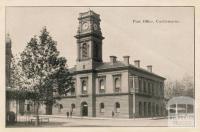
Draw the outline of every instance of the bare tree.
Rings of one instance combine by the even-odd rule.
[[[194,80],[192,76],[186,75],[180,80],[171,81],[167,81],[165,84],[165,97],[167,98],[171,98],[177,96],[187,96],[194,97]]]

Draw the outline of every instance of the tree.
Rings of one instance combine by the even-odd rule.
[[[59,52],[56,47],[57,43],[52,38],[46,28],[45,26],[41,31],[41,33],[39,37],[34,36],[27,44],[27,45],[24,50],[20,55],[20,56],[19,66],[21,67],[24,77],[26,78],[23,84],[26,89],[30,89],[37,93],[38,93],[34,101],[35,101],[36,105],[36,115],[37,119],[36,124],[37,126],[39,123],[39,106],[42,102],[46,104],[46,110],[47,114],[51,114],[52,105],[54,101],[53,94],[53,90],[56,89],[59,93],[60,94],[64,94],[69,91],[69,88],[73,87],[72,77],[71,77],[66,65],[66,59],[62,57],[59,57]]]
[[[167,98],[171,98],[177,96],[187,96],[194,97],[194,80],[192,76],[186,75],[180,80],[172,81],[170,81],[166,82],[165,85],[165,97]]]
[[[24,76],[22,74],[21,69],[18,64],[19,58],[18,58],[15,56],[13,56],[11,60],[10,72],[10,87],[13,88],[19,89],[23,87],[23,82],[26,80],[22,81],[24,78]]]

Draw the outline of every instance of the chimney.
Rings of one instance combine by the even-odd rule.
[[[139,68],[140,66],[140,60],[135,60],[134,63],[135,66]]]
[[[129,60],[130,56],[123,56],[124,60],[125,65],[126,64],[129,64]]]
[[[117,61],[117,57],[115,56],[110,56],[110,61],[112,64],[116,62]]]
[[[152,72],[152,65],[148,65],[147,68],[148,71],[151,72]]]

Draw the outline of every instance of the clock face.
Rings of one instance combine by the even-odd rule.
[[[94,30],[97,30],[98,28],[97,24],[94,24]]]
[[[83,22],[82,28],[83,30],[87,30],[89,26],[89,25],[86,21],[84,24]]]

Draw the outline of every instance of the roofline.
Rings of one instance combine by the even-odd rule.
[[[129,66],[129,67],[137,70],[140,71],[144,72],[150,75],[154,75],[155,76],[163,79],[165,80],[167,79],[163,77],[152,72],[150,72],[144,69],[135,67],[136,66],[130,65]]]
[[[165,80],[167,79],[163,77],[156,74],[140,68],[135,67],[131,65],[129,65],[127,66],[118,67],[112,68],[98,69],[85,70],[79,71],[75,71],[70,74],[75,75],[80,73],[81,74],[93,72],[98,72],[111,71],[126,70],[132,69],[136,70],[141,71],[144,73],[148,73],[147,74],[155,76],[164,80]]]

